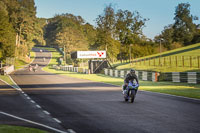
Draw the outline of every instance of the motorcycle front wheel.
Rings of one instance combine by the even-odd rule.
[[[129,95],[131,99],[131,103],[133,103],[135,98],[136,93],[135,90],[130,90],[129,93]]]

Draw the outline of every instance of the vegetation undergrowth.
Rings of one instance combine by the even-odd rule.
[[[15,69],[16,70],[22,68],[26,65],[33,61],[33,60],[35,57],[35,52],[31,51],[30,54],[30,60],[24,59],[26,58],[20,58],[19,60],[19,58],[15,60],[15,65],[14,63]]]
[[[26,61],[22,59],[19,59],[15,60],[15,65],[14,63],[15,67],[15,71],[16,70],[20,69],[27,65],[31,62],[32,62],[35,57],[35,52],[31,51],[30,54],[30,60]],[[14,85],[14,84],[11,79],[10,79],[8,75],[0,75],[0,79],[12,86]]]

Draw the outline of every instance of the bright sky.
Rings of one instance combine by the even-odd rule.
[[[102,14],[105,7],[111,3],[113,4],[116,10],[120,9],[124,10],[135,11],[137,10],[143,18],[149,18],[150,20],[146,22],[146,26],[143,30],[143,33],[149,38],[153,39],[155,35],[159,35],[164,28],[164,26],[166,26],[173,23],[174,22],[173,17],[174,19],[175,7],[180,3],[186,3],[188,2],[191,6],[191,14],[194,16],[198,16],[200,19],[200,0],[35,0],[35,4],[37,8],[37,17],[50,18],[54,17],[56,15],[54,14],[70,13],[77,16],[79,15],[87,22],[95,26],[95,19],[96,19],[98,15]],[[200,24],[200,20],[194,22]]]

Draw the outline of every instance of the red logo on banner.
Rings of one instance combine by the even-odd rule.
[[[99,56],[100,57],[105,53],[103,52],[97,52],[97,53]]]

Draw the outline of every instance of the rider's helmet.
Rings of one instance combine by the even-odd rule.
[[[133,75],[135,74],[135,70],[134,69],[130,69],[130,74]]]

